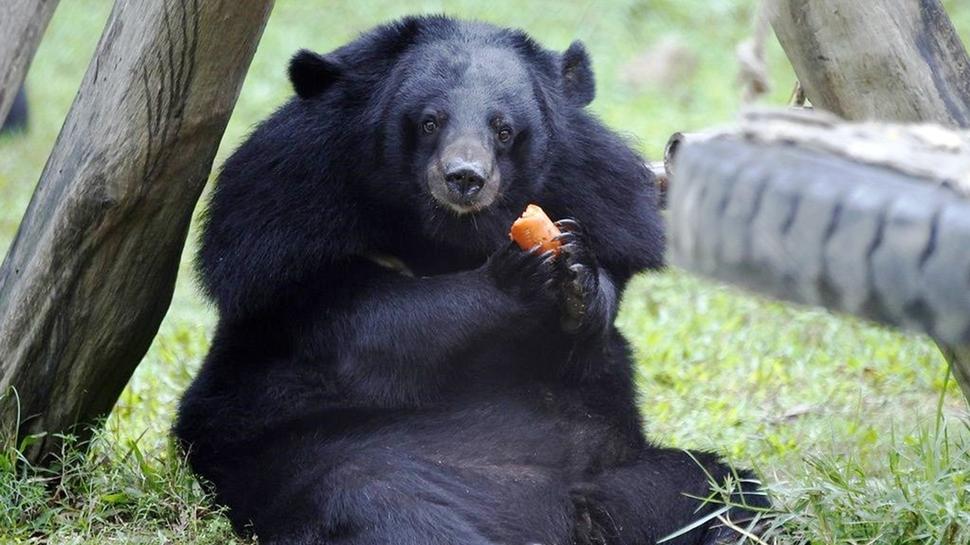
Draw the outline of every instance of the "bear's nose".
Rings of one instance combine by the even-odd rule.
[[[461,162],[461,163],[449,166],[445,174],[445,178],[449,191],[463,199],[468,199],[473,197],[481,190],[485,183],[485,178],[483,170],[478,164],[473,163]]]

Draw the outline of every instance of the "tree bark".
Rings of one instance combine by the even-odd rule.
[[[5,0],[0,6],[0,68],[0,126],[3,126],[14,100],[25,78],[31,62],[46,28],[58,3],[58,0]]]
[[[970,60],[939,0],[874,0],[847,2],[843,0],[767,0],[769,19],[781,44],[792,64],[807,97],[815,107],[833,112],[847,119],[907,122],[935,122],[949,126],[970,127]]]
[[[843,0],[767,0],[769,19],[781,44],[792,64],[807,97],[815,107],[828,110],[848,119],[868,119],[899,122],[933,122],[961,128],[970,128],[970,58],[939,0],[870,0],[863,2],[847,2]],[[970,401],[970,346],[951,346],[938,342],[964,392]]]
[[[190,220],[272,5],[273,0],[118,0],[15,238],[0,269],[0,393],[7,395],[0,407],[0,422],[17,428],[17,437],[47,432],[27,453],[32,460],[42,460],[57,448],[56,433],[72,433],[85,438],[93,422],[107,414],[149,346],[170,303],[180,259]]]

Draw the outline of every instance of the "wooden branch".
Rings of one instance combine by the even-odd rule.
[[[0,127],[6,119],[17,93],[23,82],[40,41],[58,3],[58,0],[4,0],[0,5]]]
[[[19,425],[18,436],[42,432],[87,434],[90,423],[107,414],[150,344],[169,305],[188,225],[271,7],[273,0],[118,0],[16,236],[0,270],[0,392],[8,394],[0,409],[0,422]],[[36,461],[57,447],[50,434],[30,450],[29,456]],[[19,394],[20,423],[16,421],[10,388]]]
[[[768,0],[768,17],[782,46],[791,62],[807,97],[814,106],[828,110],[848,119],[870,119],[901,122],[934,122],[953,127],[970,128],[970,58],[939,0],[868,0],[864,2],[847,2],[843,0]],[[970,346],[950,346],[937,342],[970,401]]]
[[[791,62],[809,100],[816,107],[833,112],[846,119],[909,122],[935,122],[949,126],[970,127],[970,60],[939,0],[878,0],[856,1],[834,0],[767,0],[769,19],[782,46]]]

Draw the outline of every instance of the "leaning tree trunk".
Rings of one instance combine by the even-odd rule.
[[[19,89],[22,84],[42,36],[58,3],[58,0],[4,0],[0,7],[0,127],[3,125]]]
[[[872,0],[847,2],[843,0],[767,0],[769,19],[781,44],[793,66],[806,96],[814,106],[830,111],[850,120],[877,120],[903,122],[932,122],[965,128],[970,126],[970,60],[939,0]]]
[[[864,2],[837,0],[767,0],[769,18],[779,40],[793,66],[806,95],[813,105],[851,119],[868,119],[903,122],[933,122],[964,128],[970,127],[970,58],[939,0],[868,0]],[[970,346],[951,346],[938,342],[965,394],[970,398]]]
[[[19,435],[49,433],[29,450],[30,458],[37,461],[57,447],[54,433],[88,434],[90,423],[107,414],[149,346],[170,303],[181,254],[193,210],[210,171],[215,154],[272,5],[272,0],[118,0],[5,261],[0,268],[0,391],[7,395],[0,407],[0,422],[16,426]]]

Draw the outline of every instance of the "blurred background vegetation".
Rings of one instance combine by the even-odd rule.
[[[768,483],[779,507],[775,540],[783,543],[970,543],[970,462],[967,408],[935,347],[922,337],[904,335],[842,317],[767,301],[672,271],[638,277],[625,296],[620,323],[637,350],[639,384],[650,437],[671,445],[718,450],[737,463],[756,468]],[[609,1],[425,0],[312,1],[278,0],[216,159],[217,166],[243,139],[252,126],[291,96],[284,69],[290,55],[302,46],[326,52],[373,25],[409,13],[438,12],[523,28],[549,47],[562,50],[574,39],[584,39],[592,55],[599,93],[591,108],[648,156],[657,159],[669,134],[731,121],[741,105],[734,48],[751,34],[756,0],[625,0]],[[206,352],[215,314],[199,294],[191,265],[196,233],[192,231],[173,304],[152,347],[89,452],[66,448],[59,466],[47,472],[28,468],[11,445],[0,451],[0,543],[238,543],[172,448],[168,436],[176,402]],[[0,137],[0,254],[9,245],[112,7],[108,0],[61,1],[27,79],[32,118],[28,134]],[[772,36],[767,52],[773,90],[761,101],[779,106],[788,100],[795,77]],[[970,36],[970,3],[953,0],[944,3],[963,38]]]

